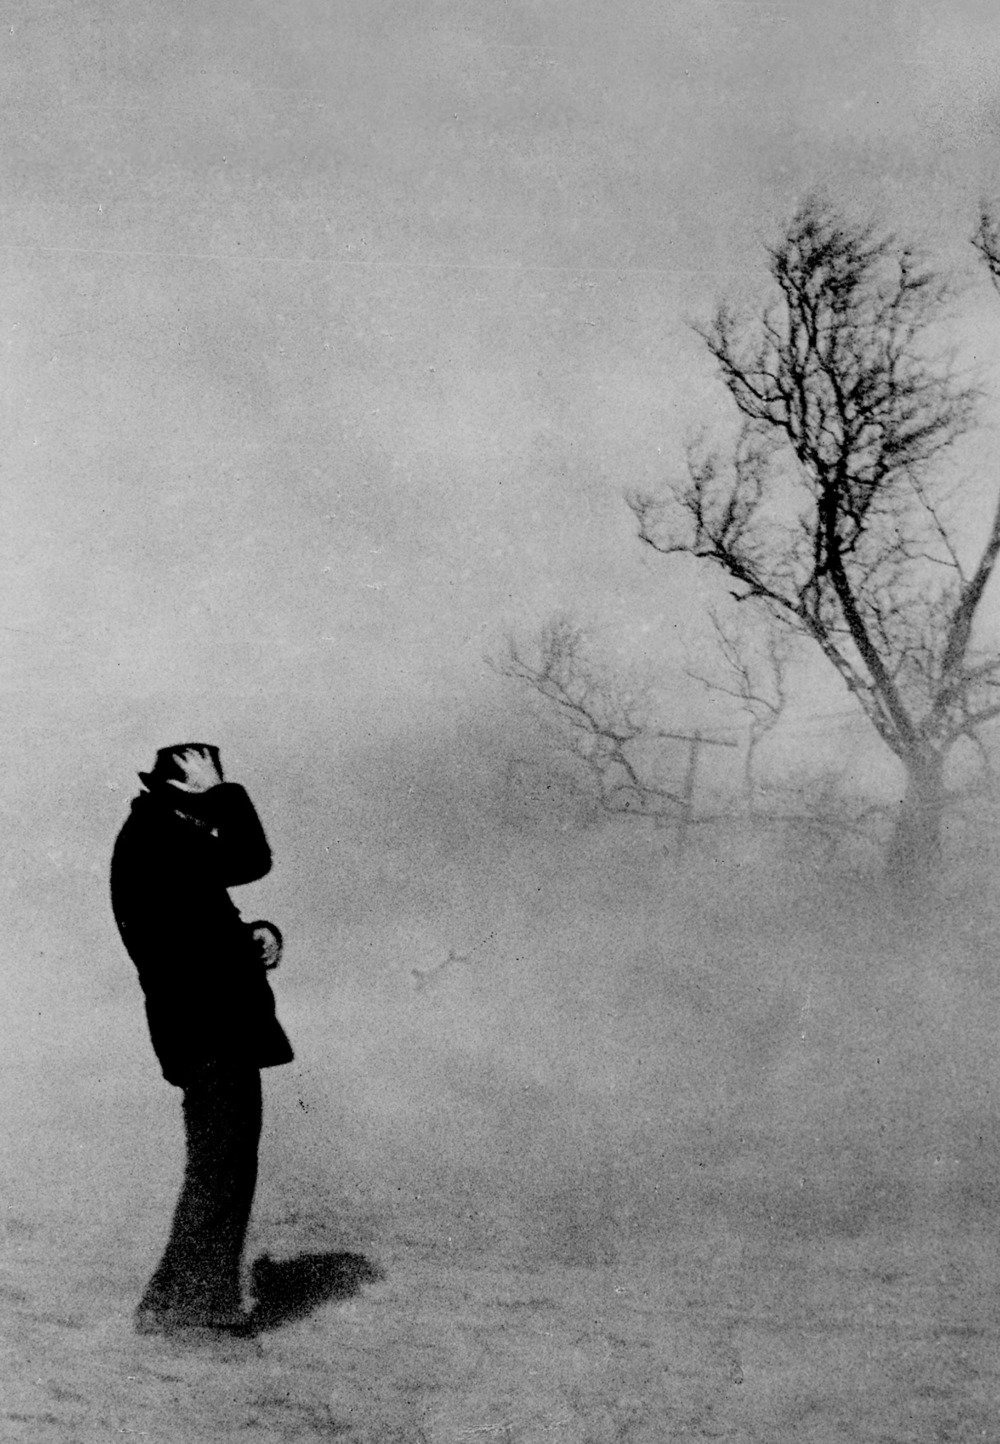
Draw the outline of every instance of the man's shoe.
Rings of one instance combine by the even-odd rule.
[[[140,1305],[135,1314],[135,1331],[142,1335],[202,1334],[208,1337],[217,1335],[248,1336],[253,1332],[252,1314],[240,1309],[221,1311],[164,1308]]]

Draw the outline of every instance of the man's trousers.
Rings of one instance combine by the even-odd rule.
[[[184,1089],[183,1106],[187,1154],[183,1184],[166,1249],[140,1303],[140,1311],[169,1314],[197,1321],[230,1315],[241,1307],[240,1265],[257,1177],[257,1157],[262,1121],[262,1093],[259,1069],[213,1064],[202,1069]]]

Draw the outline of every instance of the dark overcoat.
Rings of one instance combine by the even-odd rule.
[[[124,945],[136,967],[144,994],[152,1044],[166,1080],[182,1088],[204,1064],[220,1062],[264,1068],[290,1062],[294,1053],[275,1015],[275,1003],[257,945],[226,889],[262,878],[271,868],[271,850],[250,798],[239,784],[224,782],[200,794],[180,793],[166,784],[156,783],[136,798],[114,845],[111,872],[111,904]]]

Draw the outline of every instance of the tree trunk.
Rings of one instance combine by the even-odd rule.
[[[924,895],[935,886],[940,866],[944,799],[944,758],[937,754],[930,754],[907,764],[906,790],[896,820],[887,855],[887,876],[896,890],[908,898]]]

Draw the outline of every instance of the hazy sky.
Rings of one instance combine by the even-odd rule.
[[[756,282],[763,252],[805,190],[817,184],[860,211],[872,208],[962,266],[979,194],[1000,191],[996,12],[989,0],[517,0],[271,0],[173,0],[15,0],[1,33],[4,404],[0,595],[6,713],[43,740],[67,763],[109,741],[106,775],[141,764],[158,743],[201,732],[253,755],[283,729],[349,743],[432,729],[497,686],[481,660],[511,624],[530,628],[558,606],[575,608],[642,658],[669,657],[696,603],[689,574],[641,553],[621,493],[665,475],[688,428],[713,415],[711,370],[684,321],[704,314],[720,291]]]

